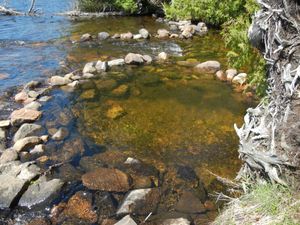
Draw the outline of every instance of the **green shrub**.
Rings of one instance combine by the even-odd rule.
[[[134,13],[138,8],[137,4],[135,0],[79,0],[79,8],[81,11],[90,12],[100,12],[104,11],[121,10],[127,12]]]

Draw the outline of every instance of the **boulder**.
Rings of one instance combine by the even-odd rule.
[[[103,62],[99,60],[99,62],[98,60],[95,66],[96,69],[98,73],[101,72],[106,72],[108,67],[108,66],[107,62]]]
[[[184,218],[177,218],[175,219],[168,219],[164,221],[163,221],[162,225],[190,225],[191,223],[188,219]]]
[[[195,32],[195,26],[193,25],[186,25],[184,28],[182,33],[181,34],[183,37],[189,39],[187,38],[192,38]]]
[[[228,80],[227,79],[226,75],[223,70],[220,70],[216,72],[216,76],[219,80],[224,81]]]
[[[12,125],[17,126],[23,123],[28,122],[33,122],[37,120],[41,117],[42,113],[40,111],[36,111],[36,110],[22,108],[22,109],[17,110],[13,111],[10,117],[11,117],[11,121]]]
[[[15,161],[0,165],[0,208],[9,208],[15,198],[20,194],[21,190],[23,190],[24,186],[28,183],[40,173],[40,169],[35,165],[30,162],[24,163],[23,164],[19,161]]]
[[[95,170],[87,173],[82,176],[82,179],[83,185],[92,190],[96,190],[112,192],[127,192],[130,188],[130,183],[129,178],[126,174],[121,171],[116,169],[103,168],[99,168]]]
[[[221,64],[217,61],[206,61],[206,62],[198,64],[195,68],[196,71],[200,73],[208,73],[213,74],[220,70],[221,66]]]
[[[50,79],[50,84],[54,86],[62,86],[72,82],[70,79],[64,77],[58,76],[52,76]]]
[[[15,101],[18,102],[22,102],[26,101],[29,97],[27,93],[24,91],[21,92],[15,95]]]
[[[95,63],[93,62],[88,62],[90,63],[86,63],[83,69],[83,74],[87,73],[91,73],[92,74],[96,72],[97,71],[95,67]]]
[[[208,31],[208,29],[205,23],[201,22],[199,22],[195,28],[197,34],[202,35],[206,34]]]
[[[144,63],[143,56],[139,54],[132,53],[128,53],[130,54],[127,54],[125,58],[125,62],[126,64],[130,64],[137,65],[142,64]]]
[[[119,66],[123,66],[125,64],[125,60],[123,59],[117,59],[109,61],[108,62],[108,67]]]
[[[84,73],[82,77],[85,79],[89,79],[94,77],[95,75],[91,73]]]
[[[6,149],[2,154],[0,158],[0,164],[4,164],[9,162],[14,161],[18,159],[18,154],[15,150],[11,149]]]
[[[168,38],[170,34],[169,31],[168,31],[165,29],[159,29],[157,32],[157,37],[163,39],[164,38]]]
[[[6,128],[10,126],[10,120],[4,120],[0,121],[0,128]]]
[[[141,34],[137,34],[133,36],[133,39],[137,40],[138,39],[142,39],[143,38]]]
[[[22,125],[15,134],[13,139],[14,143],[21,139],[26,138],[24,137],[32,136],[43,129],[41,125],[25,123],[25,124]]]
[[[117,119],[125,115],[126,113],[126,111],[119,105],[114,105],[107,111],[106,116],[110,119]]]
[[[153,213],[155,213],[157,206],[159,202],[159,197],[160,195],[158,189],[153,189],[150,188],[146,189],[139,189],[131,191],[127,194],[124,200],[121,205],[117,211],[117,215],[129,214],[142,215],[147,215],[152,212]]]
[[[52,136],[52,139],[56,141],[60,141],[63,140],[69,136],[69,132],[67,128],[63,127],[59,128],[57,132]]]
[[[133,34],[130,32],[126,32],[128,33],[124,33],[120,34],[120,37],[122,40],[131,39],[133,38]]]
[[[36,91],[32,90],[31,89],[28,93],[28,95],[30,98],[34,98],[35,99],[39,97],[40,93]]]
[[[42,142],[41,138],[40,138],[36,136],[31,136],[33,137],[27,137],[19,140],[13,145],[13,149],[18,152],[24,151],[28,150],[28,149],[33,147],[38,144],[42,143]]]
[[[46,176],[41,176],[37,181],[30,185],[28,189],[26,191],[22,196],[19,202],[19,206],[26,207],[30,208],[34,206],[38,205],[42,203],[49,203],[50,200],[53,200],[56,195],[60,190],[63,185],[63,182],[59,179],[53,179],[49,181],[48,182]]]
[[[232,80],[232,83],[238,85],[242,85],[246,83],[247,79],[247,74],[245,73],[239,73],[239,74],[235,76]]]
[[[153,60],[151,56],[147,55],[144,55],[142,56],[144,61],[148,64],[151,64]]]
[[[105,40],[109,38],[110,36],[110,34],[106,32],[101,32],[99,33],[98,34],[98,39],[101,40]]]
[[[80,39],[81,42],[91,41],[93,38],[91,37],[93,36],[88,33],[84,34],[83,34]]]
[[[158,60],[164,61],[168,59],[168,54],[164,52],[162,52],[158,54]]]
[[[191,191],[187,191],[185,190],[182,195],[181,195],[179,200],[175,207],[175,209],[179,212],[191,214],[203,213],[206,212],[206,208],[205,207],[196,195]]]
[[[226,71],[226,75],[227,81],[231,82],[233,78],[237,75],[237,70],[235,69],[229,69],[227,70]]]
[[[38,110],[39,110],[42,105],[38,102],[36,101],[34,101],[24,106],[25,109]]]
[[[115,225],[137,225],[137,223],[129,216],[131,215],[126,215],[128,216],[123,217],[121,220],[114,224]]]
[[[144,28],[143,28],[139,30],[139,34],[143,37],[141,38],[148,39],[150,36],[149,31]]]

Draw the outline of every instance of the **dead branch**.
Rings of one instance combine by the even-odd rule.
[[[24,13],[10,9],[7,8],[3,6],[0,6],[0,14],[11,16],[19,15],[23,16],[21,15],[25,15]]]

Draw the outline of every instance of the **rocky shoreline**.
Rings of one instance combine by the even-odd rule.
[[[85,156],[80,160],[80,164],[87,172],[79,176],[85,189],[75,193],[65,202],[53,205],[48,217],[35,219],[29,223],[30,225],[39,224],[68,224],[83,221],[83,224],[167,224],[196,224],[209,222],[215,211],[215,206],[209,199],[200,180],[191,169],[180,168],[176,171],[159,171],[155,168],[138,160],[125,155],[120,152],[109,151],[92,156]],[[57,164],[49,165],[45,168],[41,168],[36,164],[48,162],[48,158],[44,153],[48,142],[63,142],[71,134],[67,127],[63,126],[45,130],[42,126],[36,123],[44,115],[40,108],[52,99],[51,92],[58,87],[67,88],[72,91],[90,79],[105,77],[108,70],[115,67],[130,65],[142,65],[167,62],[170,56],[162,51],[155,59],[148,55],[143,55],[136,53],[128,53],[125,58],[120,58],[107,61],[88,62],[82,70],[77,70],[63,76],[52,76],[46,83],[34,81],[27,83],[20,92],[15,95],[14,100],[23,107],[13,111],[9,118],[0,121],[0,208],[12,210],[18,206],[30,209],[53,202],[68,183],[60,179],[53,178],[47,175],[53,170],[67,164],[69,159]],[[220,62],[214,61],[201,62],[188,61],[178,61],[177,65],[192,67],[197,74],[214,74],[219,80],[228,82],[245,89],[246,74],[240,73],[233,69],[222,71]],[[173,38],[189,39],[196,35],[203,35],[208,31],[204,23],[193,25],[189,22],[169,22],[171,31],[177,30],[177,34],[160,28],[155,36],[160,39]],[[96,38],[89,34],[84,34],[79,42],[103,41],[109,38],[132,39],[149,39],[152,35],[145,29],[141,29],[138,34],[127,33],[111,35],[105,32],[100,32]],[[163,193],[166,189],[165,182],[175,182],[180,188],[175,198],[179,198],[176,204],[170,199],[162,199]],[[165,204],[175,204],[176,212],[173,216],[167,214],[160,218],[150,218],[160,206],[164,208]],[[117,119],[125,113],[121,106],[114,105],[107,111],[107,117],[111,119]],[[128,87],[122,85],[111,90],[116,97],[128,92]],[[191,187],[199,189],[197,194]],[[25,158],[35,158],[26,162]],[[82,144],[75,143],[78,147]]]

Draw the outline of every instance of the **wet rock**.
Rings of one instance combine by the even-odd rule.
[[[53,154],[51,157],[52,160],[56,160],[60,162],[68,161],[77,156],[77,157],[83,155],[84,151],[85,151],[84,144],[81,138],[72,138],[74,139],[69,139],[66,141],[65,142],[62,148],[57,152],[53,152]]]
[[[134,41],[135,40],[142,39],[143,38],[141,34],[137,34],[133,36]]]
[[[191,224],[189,220],[184,218],[177,218],[175,219],[168,219],[164,221],[163,221],[162,225],[189,225]]]
[[[26,191],[22,196],[19,202],[19,206],[26,207],[30,208],[39,204],[44,203],[45,203],[46,200],[48,204],[55,196],[60,190],[63,185],[63,183],[60,179],[55,179],[48,181],[47,180],[45,176],[42,176],[35,182],[31,185],[29,187]]]
[[[129,216],[131,215],[128,215],[124,217],[118,222],[114,224],[117,225],[137,225],[137,223],[135,223],[135,221]]]
[[[26,183],[30,181],[39,174],[39,168],[31,163],[30,162],[26,163],[22,163],[18,161],[14,161],[12,162],[0,165],[0,208],[6,208],[10,207],[11,203],[24,187]]]
[[[128,193],[123,202],[119,208],[117,212],[117,215],[130,214],[132,213],[138,215],[147,215],[152,212],[153,213],[155,213],[157,206],[159,202],[159,197],[160,195],[158,189],[152,189],[148,188],[150,189],[142,189],[134,190]]]
[[[148,64],[151,64],[153,60],[151,56],[147,55],[144,55],[142,56],[144,61]]]
[[[50,79],[50,84],[54,86],[62,86],[72,82],[70,79],[64,77],[58,76],[52,76]]]
[[[42,105],[38,102],[34,101],[24,106],[25,109],[38,110],[39,110]]]
[[[92,190],[97,190],[113,192],[125,192],[129,190],[130,189],[130,185],[129,178],[126,174],[119,170],[115,169],[104,168],[100,168],[93,171],[87,173],[82,176],[83,185]]]
[[[37,81],[32,81],[28,82],[24,87],[24,90],[30,90],[36,88],[41,85],[41,82]]]
[[[41,138],[36,136],[31,136],[33,137],[28,137],[21,139],[17,141],[16,142],[13,146],[13,149],[17,151],[18,152],[24,151],[28,150],[28,149],[33,147],[38,144],[42,143],[42,142]]]
[[[63,127],[59,128],[57,132],[52,136],[52,139],[56,141],[60,141],[63,140],[69,136],[69,132],[67,128]]]
[[[110,217],[115,216],[115,213],[117,209],[118,204],[117,200],[113,197],[113,194],[106,192],[98,191],[94,194],[93,198],[94,197],[93,205],[96,210],[97,208],[97,212],[99,215],[99,217],[98,222],[107,218],[112,218]]]
[[[93,39],[91,34],[87,33],[85,34],[83,34],[80,39],[81,42],[91,41]]]
[[[198,64],[195,68],[196,71],[200,73],[213,73],[213,74],[217,72],[219,69],[220,71],[221,66],[219,62],[217,61],[209,61],[202,63]]]
[[[125,60],[123,59],[116,59],[114,60],[108,61],[108,65],[109,67],[118,66],[123,66],[125,64]]]
[[[157,32],[157,37],[162,39],[167,38],[168,38],[170,34],[169,31],[168,31],[165,29],[159,29]]]
[[[158,54],[158,60],[164,61],[168,59],[168,54],[164,52],[162,52]]]
[[[111,79],[107,80],[98,80],[95,82],[96,84],[97,89],[101,91],[109,91],[113,89],[117,86],[117,82],[115,80]]]
[[[13,140],[15,142],[26,137],[33,136],[35,134],[36,134],[43,129],[41,125],[25,123],[25,124],[22,125],[15,134]]]
[[[6,149],[2,154],[0,158],[0,165],[3,164],[14,161],[18,159],[18,154],[15,150],[11,149]]]
[[[122,85],[121,85],[112,91],[111,94],[115,97],[121,97],[127,94],[129,90],[129,86],[124,84]]]
[[[139,30],[139,34],[143,37],[141,38],[148,39],[150,36],[149,31],[143,28]]]
[[[190,214],[203,213],[206,211],[206,208],[194,193],[190,191],[184,191],[179,200],[175,208],[177,211]]]
[[[18,102],[22,102],[26,101],[29,97],[27,93],[24,91],[23,91],[19,93],[15,96],[15,101]]]
[[[32,90],[28,92],[28,96],[31,98],[34,98],[35,99],[39,97],[40,93],[39,93],[35,91]]]
[[[29,109],[21,108],[23,109],[15,110],[11,115],[11,121],[12,125],[17,126],[23,123],[28,122],[33,122],[37,120],[41,117],[42,113],[39,111]]]
[[[125,58],[125,62],[126,64],[130,64],[137,65],[142,64],[144,63],[143,56],[139,54],[130,53],[128,54],[127,54]]]
[[[89,89],[91,90],[87,90],[83,92],[80,96],[81,99],[93,99],[94,98],[96,94],[94,89]]]
[[[126,32],[128,33],[122,33],[120,36],[120,37],[122,40],[131,39],[133,38],[133,34],[130,32]]]
[[[41,144],[38,144],[40,145],[36,145],[31,151],[30,149],[30,154],[34,155],[35,154],[43,154],[45,150],[45,145]]]
[[[67,163],[65,164],[64,164],[58,168],[57,176],[65,181],[69,182],[70,181],[72,182],[77,181],[81,181],[82,171],[76,168],[72,165],[68,163]]]
[[[239,74],[235,76],[232,80],[232,83],[238,85],[242,85],[246,83],[247,79],[247,74],[245,73],[239,73]]]
[[[96,69],[98,73],[101,72],[106,72],[108,68],[108,66],[107,62],[103,62],[99,60],[99,62],[98,60],[95,66]]]
[[[10,126],[10,120],[4,120],[0,121],[0,128],[6,128]]]
[[[224,81],[228,80],[227,79],[226,75],[223,70],[220,70],[216,72],[216,76],[219,80]]]
[[[74,217],[87,222],[94,223],[97,221],[97,216],[96,212],[93,211],[92,204],[92,199],[90,195],[86,193],[79,191],[81,192],[78,192],[70,198],[67,204],[66,208],[63,212],[63,214],[70,217]]]
[[[84,73],[82,77],[85,79],[89,79],[94,77],[95,75],[91,73]]]
[[[38,99],[40,100],[38,101],[43,102],[47,102],[51,99],[53,98],[50,96],[44,96]]]
[[[110,34],[106,32],[101,32],[99,33],[98,34],[98,39],[101,40],[105,40],[109,38],[110,36]]]
[[[125,115],[126,113],[126,111],[119,105],[114,105],[107,111],[106,116],[110,119],[117,119]]]
[[[83,74],[87,73],[91,73],[92,74],[96,72],[97,71],[95,67],[95,63],[94,62],[90,62],[86,64],[85,65],[83,69]]]
[[[229,69],[225,71],[227,72],[226,73],[227,81],[231,82],[233,78],[237,75],[237,70],[235,69]]]

